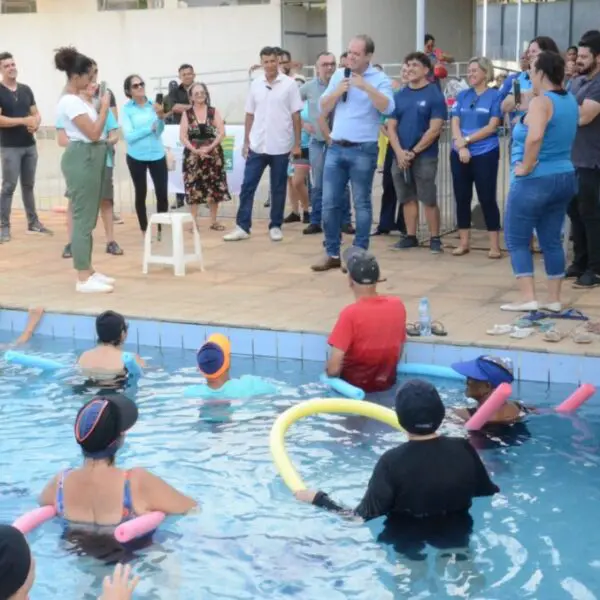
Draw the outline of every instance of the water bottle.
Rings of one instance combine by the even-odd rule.
[[[420,335],[424,337],[425,336],[431,336],[431,321],[430,306],[429,301],[427,297],[423,297],[420,301],[419,306],[419,315]]]

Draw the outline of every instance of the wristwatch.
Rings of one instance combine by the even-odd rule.
[[[471,143],[471,139],[470,136],[466,136],[465,135],[464,140],[467,145]]]

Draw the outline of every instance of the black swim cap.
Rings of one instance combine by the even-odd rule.
[[[134,425],[138,417],[138,409],[134,401],[121,394],[112,394],[108,396],[99,396],[89,401],[79,410],[76,420],[74,430],[76,439],[86,457],[98,459],[114,456],[120,447],[121,436]]]
[[[121,344],[123,332],[127,332],[127,324],[124,317],[118,313],[110,310],[104,312],[97,317],[96,322],[96,329],[99,341],[104,344],[111,344],[117,346]]]
[[[31,566],[32,560],[31,552],[24,535],[14,527],[6,525],[0,525],[0,599],[5,600],[10,598],[24,585],[27,580]]]
[[[416,435],[429,435],[436,432],[445,417],[445,408],[438,391],[431,383],[421,380],[415,379],[408,381],[399,388],[396,395],[395,406],[399,422],[403,429],[409,433]]]

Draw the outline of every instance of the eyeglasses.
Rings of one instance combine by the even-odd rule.
[[[322,65],[320,66],[327,67],[334,67],[336,66],[336,62],[324,62],[320,64]]]
[[[137,83],[133,83],[131,86],[132,89],[136,89],[145,88],[145,83],[143,82],[139,82]]]

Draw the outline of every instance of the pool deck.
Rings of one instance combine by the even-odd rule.
[[[346,278],[341,272],[313,273],[309,267],[321,254],[321,236],[302,236],[302,224],[286,226],[284,242],[272,243],[268,238],[266,220],[256,221],[251,240],[225,244],[220,233],[208,230],[208,222],[203,221],[201,231],[206,271],[202,272],[194,265],[189,265],[186,277],[175,277],[169,267],[151,266],[148,276],[142,274],[142,237],[133,214],[125,215],[126,224],[115,226],[117,239],[125,252],[124,256],[114,257],[104,253],[103,232],[97,228],[94,261],[98,270],[117,279],[115,292],[107,295],[75,294],[72,261],[60,258],[66,239],[65,216],[57,213],[42,213],[43,222],[55,231],[54,237],[26,235],[23,214],[15,210],[12,225],[13,241],[0,245],[0,306],[7,308],[42,306],[49,312],[94,314],[110,308],[132,317],[327,334],[330,330],[341,308],[352,301]],[[500,312],[500,303],[515,301],[518,297],[508,258],[498,261],[488,260],[486,252],[478,251],[457,259],[448,252],[435,257],[424,248],[400,252],[388,249],[395,237],[372,238],[372,249],[379,259],[385,282],[380,285],[380,292],[397,295],[406,303],[409,320],[416,320],[419,299],[426,295],[431,301],[433,317],[443,323],[449,332],[446,338],[427,338],[424,342],[542,351],[580,355],[600,356],[600,337],[587,345],[577,345],[569,337],[557,344],[546,343],[539,332],[524,340],[516,340],[506,336],[488,336],[485,331],[495,324],[510,323],[517,315]],[[594,320],[600,319],[600,290],[576,291],[567,281],[564,291],[564,302],[583,311]],[[579,324],[575,321],[558,321],[559,327],[568,331]],[[453,245],[456,239],[449,235],[443,239],[447,247]],[[166,232],[163,243],[169,251],[170,235]],[[544,297],[544,282],[539,280],[540,299]],[[543,273],[539,255],[535,261],[538,272]],[[233,221],[224,218],[223,223],[229,228]]]

